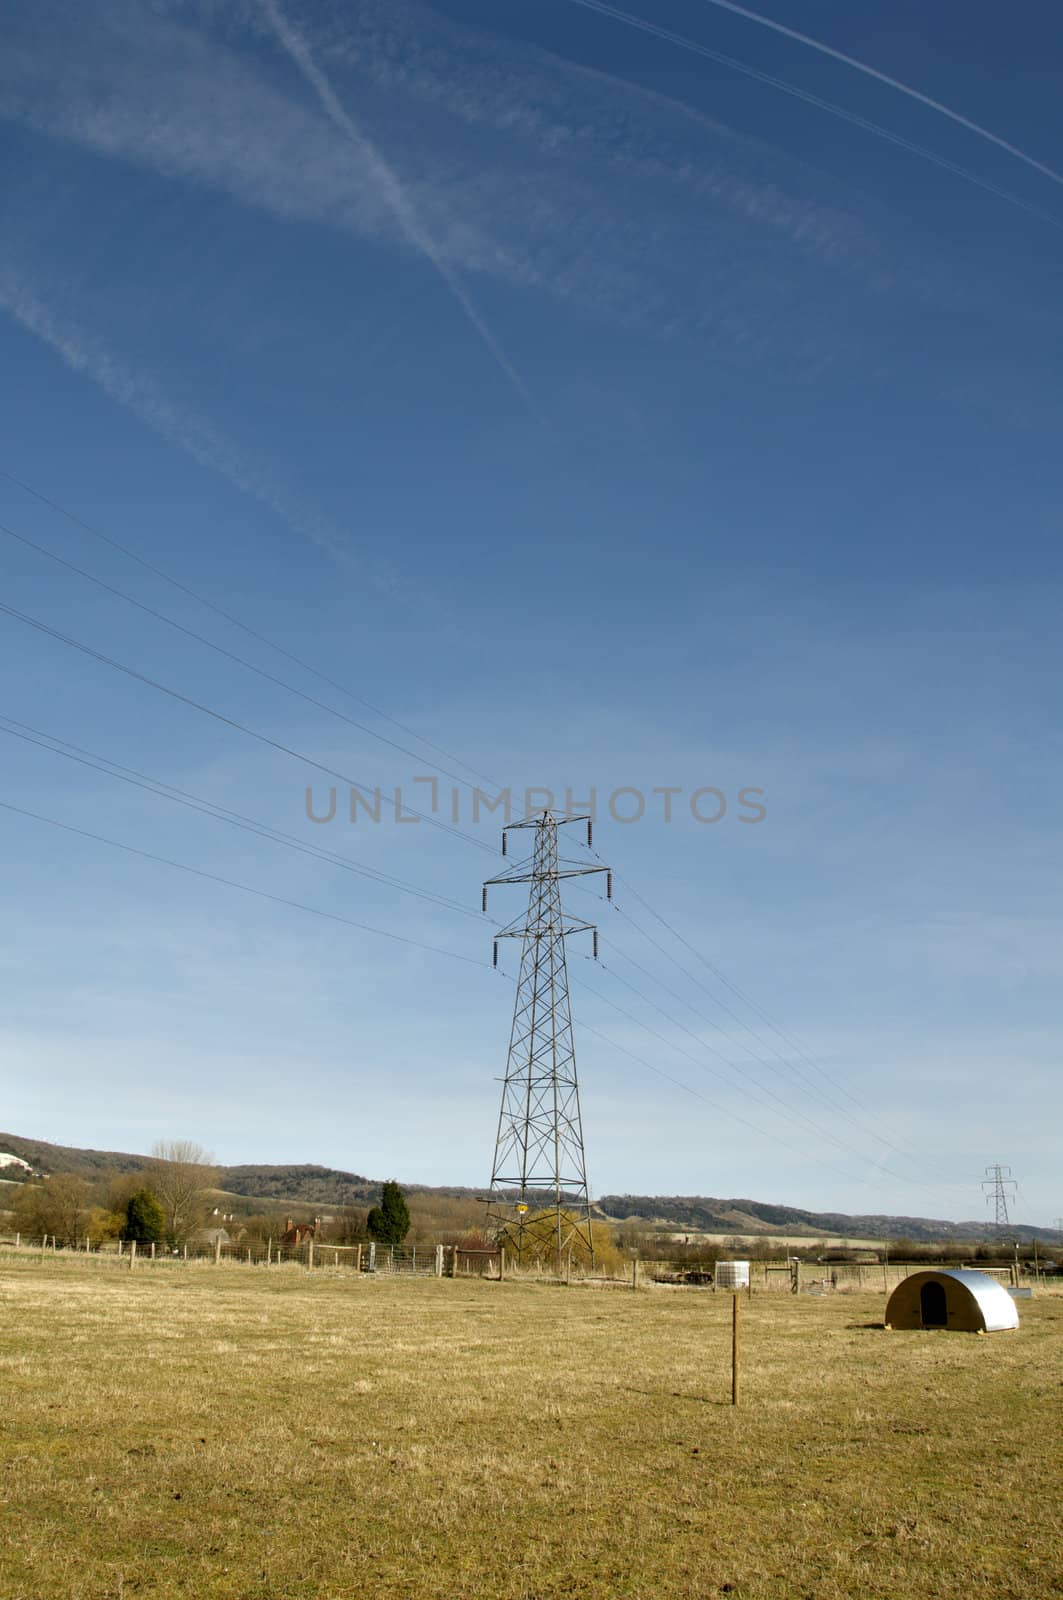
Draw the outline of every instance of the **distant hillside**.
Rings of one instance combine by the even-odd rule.
[[[682,1196],[608,1195],[597,1202],[597,1210],[606,1217],[679,1231],[817,1237],[829,1236],[907,1239],[918,1242],[1039,1238],[1057,1244],[1063,1236],[1054,1230],[1018,1224],[1007,1230],[979,1221],[957,1223],[920,1217],[821,1213],[747,1199]],[[379,1196],[381,1182],[353,1172],[310,1164],[248,1164],[219,1168],[220,1190],[267,1207],[278,1205],[343,1207],[372,1205]],[[93,1181],[145,1170],[151,1159],[145,1155],[67,1147],[0,1133],[0,1153],[17,1157],[39,1175],[70,1171]],[[463,1200],[474,1198],[483,1191],[463,1186],[432,1186],[403,1182],[408,1194]],[[4,1180],[26,1178],[26,1171],[12,1164],[3,1166]]]
[[[34,1173],[48,1175],[58,1172],[71,1172],[92,1181],[144,1170],[149,1164],[149,1157],[127,1153],[67,1147],[0,1132],[0,1152],[13,1155],[27,1163]],[[5,1169],[5,1177],[18,1176],[12,1169]]]
[[[955,1222],[911,1216],[822,1213],[746,1199],[727,1199],[698,1196],[670,1197],[634,1195],[601,1197],[598,1208],[612,1220],[635,1220],[693,1232],[777,1235],[790,1237],[836,1235],[846,1237],[908,1239],[917,1242],[1032,1239],[1058,1242],[1061,1236],[1056,1230],[1018,1223],[1004,1230],[984,1221]]]

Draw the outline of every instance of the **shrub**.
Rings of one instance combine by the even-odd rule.
[[[161,1243],[166,1229],[166,1220],[161,1205],[152,1192],[142,1188],[132,1195],[127,1204],[122,1236],[127,1241],[134,1241],[139,1244]]]

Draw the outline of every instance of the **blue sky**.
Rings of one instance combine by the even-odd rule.
[[[19,0],[0,67],[0,467],[332,679],[328,685],[1,477],[0,524],[361,723],[361,729],[229,660],[3,534],[3,601],[298,753],[287,755],[3,614],[1,715],[468,906],[468,916],[265,841],[0,732],[0,800],[426,945],[404,946],[0,811],[8,915],[0,945],[4,1127],[61,1142],[142,1149],[158,1136],[198,1137],[222,1160],[316,1161],[420,1181],[482,1183],[488,1175],[513,988],[490,970],[490,929],[475,915],[498,829],[460,796],[461,839],[424,824],[308,823],[303,791],[330,781],[304,759],[388,788],[462,760],[497,783],[599,793],[596,847],[619,871],[617,912],[574,890],[571,906],[602,924],[602,970],[572,966],[590,1175],[596,1191],[735,1194],[852,1211],[978,1216],[985,1163],[1010,1161],[1021,1183],[1020,1218],[1045,1223],[1059,1214],[1059,924],[1060,414],[1063,16],[1046,2],[1015,16],[987,4],[765,4],[764,12],[952,108],[981,131],[711,0],[677,0],[631,13],[828,104],[818,104],[572,0],[361,4]],[[651,797],[638,825],[612,820],[606,797],[623,785]],[[708,785],[729,797],[719,824],[694,822],[686,797]],[[739,822],[741,787],[764,790],[765,821]],[[434,751],[349,697],[356,696],[431,741]],[[682,788],[671,824],[653,788]],[[515,889],[491,903],[505,920],[520,909]]]

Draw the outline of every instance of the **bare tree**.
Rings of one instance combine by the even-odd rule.
[[[92,1198],[90,1187],[83,1179],[71,1173],[59,1173],[38,1183],[27,1183],[21,1187],[15,1206],[16,1226],[28,1236],[53,1236],[61,1245],[74,1245],[85,1234]]]
[[[209,1208],[210,1192],[217,1187],[218,1177],[211,1154],[196,1142],[185,1140],[160,1140],[153,1145],[151,1165],[146,1175],[149,1187],[160,1203],[165,1217],[167,1242],[173,1245],[183,1244],[203,1225]]]

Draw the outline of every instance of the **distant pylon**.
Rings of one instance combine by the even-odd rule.
[[[995,1204],[995,1221],[997,1226],[1009,1227],[1010,1223],[1008,1212],[1008,1191],[1014,1194],[1018,1184],[1011,1178],[1011,1167],[996,1164],[985,1167],[986,1176],[982,1183],[983,1189],[986,1193],[986,1204]]]
[[[592,819],[588,816],[568,817],[547,811],[502,830],[502,854],[507,854],[507,833],[522,829],[534,830],[533,855],[483,885],[483,911],[487,910],[488,885],[529,883],[528,913],[497,932],[493,960],[497,967],[499,938],[521,938],[521,960],[492,1169],[487,1220],[489,1230],[515,1237],[518,1260],[526,1248],[525,1231],[529,1212],[554,1211],[551,1229],[559,1260],[566,1245],[578,1236],[593,1259],[593,1239],[571,1015],[565,939],[574,933],[591,932],[595,959],[598,954],[598,933],[592,924],[567,917],[562,910],[560,879],[606,872],[608,898],[612,896],[612,873],[607,867],[563,859],[558,852],[558,827],[570,822],[586,822],[588,846],[592,840]]]

